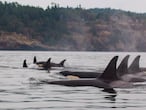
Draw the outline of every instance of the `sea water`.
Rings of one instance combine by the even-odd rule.
[[[39,80],[50,79],[50,80],[59,79],[65,78],[57,73],[64,70],[89,71],[100,71],[102,72],[109,62],[113,56],[118,55],[119,57],[117,64],[117,66],[125,56],[129,54],[130,56],[128,64],[129,65],[137,55],[141,55],[140,62],[140,67],[146,67],[146,53],[126,52],[60,52],[54,51],[56,52],[50,51],[0,51],[0,110],[99,110],[103,109],[107,110],[116,109],[121,110],[125,109],[126,110],[140,110],[146,109],[146,90],[145,81],[141,86],[133,88],[125,88],[127,89],[120,88],[116,88],[117,93],[111,93],[103,92],[101,88],[91,87],[69,87],[57,85],[45,84],[40,83]],[[51,61],[57,63],[66,58],[65,67],[63,68],[52,68],[50,71],[33,69],[23,68],[22,67],[23,60],[26,59],[28,64],[32,64],[34,55],[36,56],[38,61],[47,61],[48,58],[52,58]]]

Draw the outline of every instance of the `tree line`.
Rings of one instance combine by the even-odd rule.
[[[83,9],[80,4],[79,7],[75,8],[66,7],[66,8],[61,7],[57,4],[53,4],[51,7],[49,6],[45,9],[38,7],[27,6],[23,6],[15,2],[14,3],[0,2],[0,31],[13,32],[19,33],[25,35],[30,38],[36,39],[47,44],[53,45],[57,43],[57,41],[63,38],[66,39],[66,36],[70,35],[72,30],[68,28],[69,24],[68,23],[73,21],[79,23],[79,22],[83,22],[90,27],[90,28],[89,32],[94,36],[98,36],[98,31],[96,28],[96,24],[100,22],[101,20],[105,22],[105,24],[108,24],[112,15],[118,12],[123,13],[127,16],[129,16],[133,19],[137,19],[146,18],[145,14],[138,14],[130,12],[126,12],[119,10],[114,10],[109,8],[105,9],[97,9],[99,8],[93,9]],[[69,39],[71,39],[72,38],[67,38]]]

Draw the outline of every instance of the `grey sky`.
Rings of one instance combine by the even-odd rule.
[[[84,8],[107,8],[120,9],[128,11],[137,12],[146,12],[146,0],[0,0],[1,1],[13,2],[17,2],[24,5],[38,6],[44,8],[46,8],[49,4],[50,6],[52,2],[57,3],[61,6],[65,7],[68,6],[73,7],[77,7],[77,5],[82,4],[80,5]]]

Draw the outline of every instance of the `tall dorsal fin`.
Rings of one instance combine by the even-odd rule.
[[[111,81],[118,80],[119,79],[116,72],[116,66],[118,58],[118,56],[114,56],[116,57],[113,57],[109,63],[104,71],[99,78],[100,78],[107,81]]]
[[[66,59],[65,59],[61,61],[60,64],[62,66],[64,66],[64,62],[65,64]]]
[[[130,56],[131,55],[128,55],[123,58],[125,59],[123,59],[118,67],[117,71],[117,75],[121,76],[128,73],[128,60]]]
[[[128,70],[130,73],[135,73],[140,72],[140,68],[139,63],[140,59],[140,55],[138,55],[133,61],[129,67]]]
[[[26,58],[23,62],[23,67],[26,68],[28,67],[26,62]]]
[[[34,56],[33,63],[34,64],[38,63],[37,62],[36,56]]]

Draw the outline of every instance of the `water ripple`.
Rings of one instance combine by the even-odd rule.
[[[55,75],[60,71],[65,70],[81,70],[96,71],[102,68],[102,69],[106,66],[108,61],[115,55],[119,55],[120,57],[118,64],[121,60],[127,53],[111,53],[101,52],[103,53],[95,52],[43,52],[37,51],[33,52],[29,51],[30,52],[24,51],[2,51],[0,54],[0,61],[1,59],[0,66],[0,110],[61,110],[90,110],[88,109],[95,110],[99,110],[103,109],[108,110],[114,109],[123,110],[129,110],[129,109],[133,110],[146,109],[146,83],[134,84],[137,85],[133,88],[121,89],[116,89],[117,93],[112,93],[103,92],[103,89],[92,87],[70,87],[60,86],[48,84],[41,84],[38,79],[46,79],[63,78]],[[38,57],[39,60],[44,60],[49,57],[52,57],[55,62],[60,61],[65,58],[67,59],[66,68],[56,69],[51,70],[49,74],[47,71],[41,71],[30,69],[22,69],[22,63],[24,59],[28,59],[28,63],[32,63],[32,60],[34,55]],[[146,67],[146,53],[128,53],[132,57],[129,62],[131,62],[134,57],[138,54],[141,55],[141,66]],[[84,63],[86,58],[86,61],[89,63]]]

